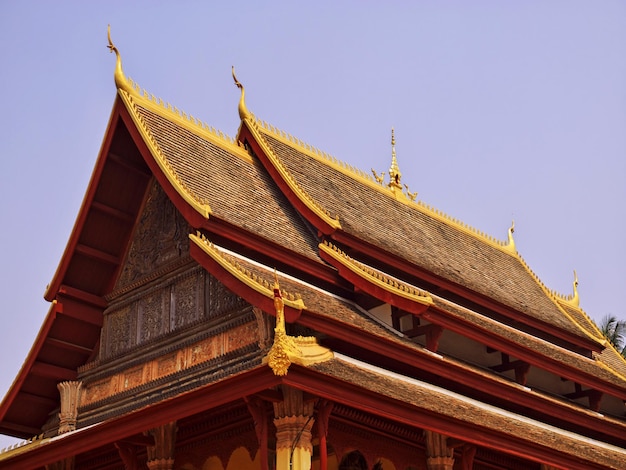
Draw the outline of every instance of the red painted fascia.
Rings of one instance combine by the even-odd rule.
[[[149,429],[205,411],[254,394],[278,385],[281,379],[274,375],[269,367],[263,366],[234,376],[217,383],[208,385],[146,407],[118,418],[112,419],[96,425],[61,436],[28,452],[21,453],[1,462],[3,470],[22,470],[26,468],[39,468],[77,454],[86,452],[124,439]]]
[[[425,428],[478,446],[491,448],[527,459],[573,470],[607,469],[605,466],[587,461],[582,461],[577,457],[565,455],[546,446],[526,441],[513,440],[511,437],[483,427],[478,423],[461,422],[450,417],[440,415],[416,406],[385,397],[347,382],[323,375],[320,381],[320,373],[298,366],[292,366],[284,378],[283,383],[320,397],[358,409],[362,411],[413,427]]]
[[[402,271],[413,277],[438,286],[443,290],[450,292],[491,310],[514,321],[527,325],[540,331],[544,331],[553,336],[581,348],[597,352],[601,352],[604,348],[601,344],[594,340],[581,337],[495,302],[462,286],[458,285],[426,271],[393,254],[386,252],[380,247],[374,246],[342,231],[336,231],[330,238],[348,247],[354,251],[376,260],[383,264]]]
[[[321,249],[319,253],[321,258],[336,268],[340,276],[350,282],[355,288],[363,291],[381,301],[418,316],[425,312],[429,306],[406,298],[393,293],[370,282],[355,273]]]
[[[468,338],[483,344],[487,344],[493,348],[515,357],[534,366],[552,373],[558,376],[603,392],[626,401],[626,388],[602,381],[597,377],[586,373],[576,368],[555,360],[551,357],[537,353],[516,343],[495,335],[486,329],[482,329],[472,324],[457,318],[450,318],[444,310],[432,307],[422,316],[427,320],[449,330],[463,335]]]
[[[119,114],[144,160],[150,170],[168,197],[183,216],[192,227],[197,228],[201,227],[206,221],[205,217],[188,204],[172,185],[157,163],[137,128],[128,110],[122,103],[119,110]]]
[[[60,287],[64,280],[66,273],[75,251],[88,214],[92,203],[94,199],[110,147],[120,115],[120,110],[125,107],[117,95],[108,123],[105,134],[87,190],[82,202],[79,212],[69,239],[56,271],[44,295],[45,299],[50,302],[54,300]]]
[[[32,367],[35,362],[53,324],[60,307],[57,302],[52,303],[43,323],[33,344],[21,368],[0,405],[0,426],[8,410],[12,405],[24,382],[29,374]]]
[[[460,384],[489,394],[538,411],[550,416],[555,416],[555,412],[564,420],[576,425],[595,430],[607,435],[618,436],[622,435],[624,431],[623,427],[617,426],[610,422],[604,422],[583,413],[576,412],[564,406],[555,408],[554,404],[546,401],[530,392],[512,385],[504,385],[481,375],[473,374],[440,356],[429,351],[420,352],[412,348],[408,348],[393,342],[368,333],[332,319],[321,317],[314,312],[304,310],[298,322],[302,325],[329,336],[339,338],[350,338],[350,343],[365,350],[374,351],[381,356],[386,357],[403,364],[435,374]]]
[[[292,190],[287,183],[283,179],[277,169],[276,169],[258,143],[254,135],[249,129],[246,121],[243,120],[238,139],[242,142],[247,142],[263,166],[293,207],[322,234],[329,235],[335,232],[335,228],[331,226],[307,206]]]
[[[192,258],[198,262],[202,267],[210,273],[231,291],[252,305],[262,309],[266,313],[275,316],[276,313],[274,303],[274,299],[266,296],[258,292],[234,276],[224,268],[210,256],[194,243],[190,243],[190,251]],[[300,317],[301,311],[286,305],[284,307],[285,321],[292,323],[296,321]]]

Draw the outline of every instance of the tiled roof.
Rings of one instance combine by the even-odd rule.
[[[392,374],[347,358],[340,357],[329,361],[313,365],[310,367],[323,374],[358,386],[428,411],[436,413],[472,425],[477,424],[481,427],[508,435],[516,440],[520,439],[568,454],[580,459],[605,465],[609,468],[621,469],[626,458],[626,450],[555,428],[535,420],[511,413],[506,412],[418,380]]]
[[[437,296],[433,296],[434,307],[442,309],[459,321],[468,322],[479,328],[488,330],[512,343],[516,344],[537,353],[541,356],[548,357],[565,367],[574,368],[600,380],[620,387],[624,385],[624,378],[616,370],[602,366],[598,360],[587,358],[543,340],[504,325],[468,309],[460,307]],[[310,314],[330,320],[334,322],[347,324],[356,330],[366,331],[370,334],[383,340],[392,342],[402,347],[411,349],[417,354],[433,355],[432,353],[403,335],[397,333],[388,326],[384,326],[363,310],[351,302],[297,280],[280,276],[281,289],[300,296]],[[252,276],[269,281],[273,279],[273,269],[238,256],[236,259],[240,269],[244,270]],[[482,374],[481,370],[465,363],[456,362],[470,373]],[[493,380],[497,376],[493,373],[489,373]],[[447,356],[446,361],[455,361]],[[542,364],[533,364],[540,368]]]
[[[277,243],[318,262],[317,241],[293,208],[286,200],[259,162],[241,157],[242,148],[229,152],[226,145],[218,145],[210,140],[188,130],[144,107],[137,105],[136,110],[159,147],[160,151],[189,191],[200,200],[207,200],[211,208],[211,217],[219,218],[268,240]]]
[[[528,315],[582,337],[589,338],[590,334],[586,333],[570,319],[520,259],[506,250],[458,228],[452,223],[445,222],[417,204],[400,202],[384,190],[377,190],[342,171],[336,169],[319,158],[315,158],[301,148],[269,133],[263,133],[265,140],[298,183],[317,201],[322,201],[328,212],[338,215],[342,228],[345,232],[401,258],[446,280],[476,292]]]
[[[264,134],[264,138],[304,189],[333,213],[338,214],[343,230],[451,281],[467,287],[548,323],[585,337],[594,336],[595,331],[589,318],[580,309],[558,305],[518,257],[435,217],[415,205],[400,202],[324,162],[269,134]],[[240,148],[230,151],[223,142],[216,143],[143,106],[137,105],[135,109],[158,145],[162,154],[196,198],[210,202],[212,217],[220,218],[286,247],[319,263],[317,239],[256,159],[242,157]],[[613,370],[606,369],[576,354],[568,354],[561,348],[503,325],[468,309],[454,307],[450,302],[443,307],[449,314],[502,335],[537,352],[548,355],[614,384],[621,383],[624,363],[607,352],[596,356]],[[324,299],[326,308],[315,309],[370,331],[377,330],[384,335],[395,336],[361,315],[358,310],[339,301]],[[321,297],[315,294],[306,299],[306,305],[316,305]]]

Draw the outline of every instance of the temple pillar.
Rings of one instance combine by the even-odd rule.
[[[428,470],[453,470],[454,462],[454,449],[447,446],[447,436],[431,431],[426,430],[425,433],[427,460],[427,466]]]
[[[311,429],[314,423],[314,402],[305,402],[301,391],[283,385],[283,401],[273,404],[275,416],[274,422],[276,429],[276,470],[310,470],[313,449]]]
[[[177,431],[176,421],[151,429],[148,434],[154,437],[155,445],[147,447],[147,465],[150,470],[173,470],[174,466],[176,433]]]
[[[75,430],[77,421],[79,397],[82,384],[82,382],[76,381],[65,381],[67,382],[62,382],[57,385],[60,395],[60,404],[59,423],[58,434],[61,434]]]
[[[320,463],[319,470],[327,470],[328,463],[327,443],[328,425],[330,414],[334,405],[332,403],[322,399],[318,404],[317,419],[319,442]]]

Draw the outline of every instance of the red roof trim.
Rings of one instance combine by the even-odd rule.
[[[443,290],[450,292],[491,310],[512,320],[526,325],[537,330],[546,332],[554,337],[580,348],[597,352],[601,352],[605,348],[602,344],[589,338],[585,338],[574,334],[501,304],[461,286],[441,278],[410,263],[405,260],[385,251],[380,247],[375,247],[353,236],[341,231],[332,234],[332,239],[348,247],[355,252],[360,253],[385,265],[404,272],[412,277],[438,286]]]
[[[257,141],[253,132],[249,130],[247,121],[243,121],[238,138],[239,140],[248,144],[252,149],[254,153],[281,191],[298,212],[316,228],[321,233],[328,235],[332,234],[336,229],[330,225],[313,211],[296,193],[290,188],[288,183],[283,178],[280,173],[273,165],[261,146]]]
[[[378,355],[392,359],[400,364],[430,372],[458,383],[490,394],[501,399],[510,401],[553,417],[555,413],[554,403],[546,401],[532,392],[520,388],[515,385],[504,385],[492,379],[478,374],[468,373],[467,369],[458,366],[453,362],[429,351],[419,352],[413,348],[405,347],[388,340],[354,328],[349,325],[319,315],[309,310],[304,310],[298,323],[332,337],[341,338],[349,338],[352,345],[371,351],[375,351]],[[558,407],[559,412],[558,416],[566,421],[613,436],[623,435],[624,429],[609,422],[603,422],[600,418],[592,417],[582,412],[576,412],[565,406]]]
[[[320,380],[320,373],[295,365],[284,378],[283,383],[328,400],[338,402],[348,406],[410,426],[425,428],[470,443],[498,450],[527,459],[531,459],[541,462],[573,470],[605,469],[605,466],[588,461],[581,461],[579,458],[561,453],[548,446],[527,441],[515,440],[494,430],[484,428],[478,423],[462,423],[450,417],[443,416],[407,403],[389,399],[371,391],[360,388],[356,385],[322,374],[323,380]]]
[[[49,302],[54,300],[62,284],[75,251],[91,205],[93,201],[98,187],[97,183],[100,179],[106,162],[106,157],[108,153],[115,133],[114,131],[118,123],[120,110],[124,107],[118,95],[115,101],[109,120],[104,138],[101,146],[95,166],[93,171],[74,226],[62,257],[53,278],[45,292],[44,297]]]

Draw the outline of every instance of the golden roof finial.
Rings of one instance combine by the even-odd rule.
[[[507,245],[510,250],[514,252],[515,250],[515,242],[513,236],[513,235],[515,228],[515,224],[513,219],[511,225],[508,231],[508,245]]]
[[[116,46],[112,43],[110,29],[110,23],[107,28],[108,45],[107,46],[111,52],[116,54],[116,66],[114,74],[114,79],[117,87],[128,91],[128,84],[122,68],[121,56]]]
[[[251,117],[251,113],[247,109],[245,102],[245,91],[243,86],[236,78],[234,66],[232,66],[232,75],[236,86],[241,90],[241,94],[239,103],[238,108],[239,115],[241,120],[245,120],[247,118]]]
[[[579,302],[578,283],[579,285],[577,274],[575,269],[574,272],[573,291],[573,295],[569,302],[572,306],[579,307]]]
[[[389,169],[389,179],[390,177],[389,187],[393,189],[396,188],[402,190],[401,179],[401,173],[398,166],[396,156],[395,143],[395,137],[394,130],[392,127],[391,134],[392,156],[392,160],[391,165]]]
[[[264,360],[277,376],[282,376],[286,375],[291,364],[294,363],[304,366],[329,360],[333,357],[332,351],[328,349],[318,345],[315,337],[294,337],[287,335],[285,327],[284,304],[279,284],[276,270],[274,270],[274,304],[276,316],[276,326],[274,330],[274,341],[269,351]]]

